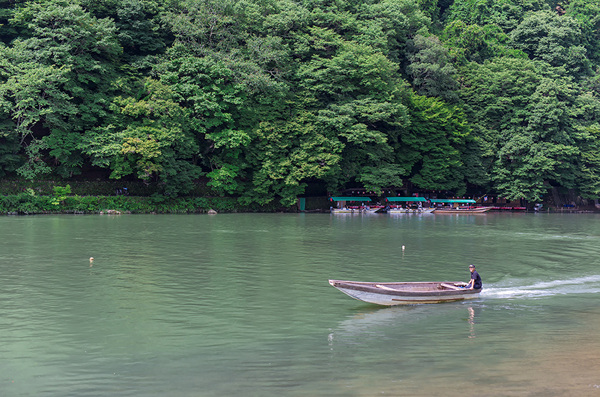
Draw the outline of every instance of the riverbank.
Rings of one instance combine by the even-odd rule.
[[[165,214],[199,214],[211,211],[230,213],[240,212],[329,212],[331,204],[326,196],[306,197],[298,200],[298,205],[284,207],[276,200],[266,205],[246,204],[236,197],[220,197],[204,183],[196,183],[189,196],[172,197],[161,193],[158,184],[146,184],[139,182],[124,183],[117,181],[73,181],[62,187],[58,181],[0,180],[0,215],[65,214],[139,213],[144,214],[160,213]],[[569,205],[558,207],[545,204],[539,212],[568,213],[599,213],[600,209],[592,205],[586,207]],[[504,206],[493,207],[493,212],[525,212],[533,209],[524,207],[517,207],[509,204]]]
[[[202,214],[215,212],[220,213],[265,213],[286,212],[329,213],[327,197],[314,197],[305,199],[305,210],[301,212],[298,206],[284,207],[276,202],[267,205],[249,204],[244,204],[234,197],[170,197],[159,195],[154,195],[149,197],[120,195],[116,196],[64,196],[56,195],[52,196],[24,193],[20,194],[0,196],[0,215],[70,214]],[[562,208],[546,207],[539,213],[592,214],[600,212],[595,208]],[[506,209],[491,209],[491,212],[534,212],[525,210]]]
[[[158,183],[152,183],[97,180],[68,181],[38,180],[34,181],[24,180],[0,180],[0,215],[63,214],[97,214],[110,212],[115,213],[140,213],[184,214],[207,213],[212,210],[222,213],[241,212],[263,212],[267,213],[280,212],[296,212],[300,210],[313,211],[329,211],[330,204],[326,196],[303,198],[303,205],[282,206],[277,199],[267,204],[247,203],[235,196],[221,196],[210,188],[205,181],[197,181],[187,194],[175,197],[167,195]]]
[[[116,196],[62,196],[58,195],[50,196],[28,193],[0,196],[0,214],[5,215],[61,214],[101,214],[120,213],[143,214],[157,213],[164,214],[183,214],[206,213],[210,211],[223,212],[296,212],[296,207],[283,207],[277,203],[272,203],[268,205],[259,205],[255,204],[245,205],[236,198],[230,197],[170,197],[154,195],[149,197],[120,195]]]

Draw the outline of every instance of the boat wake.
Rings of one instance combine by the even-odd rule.
[[[504,299],[511,298],[538,298],[559,295],[600,293],[600,275],[594,275],[578,278],[559,280],[545,281],[527,285],[516,285],[514,284],[506,286],[498,285],[492,285],[488,288],[484,287],[480,296],[483,298],[500,298]]]

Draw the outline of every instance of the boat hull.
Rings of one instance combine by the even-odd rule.
[[[438,209],[434,212],[437,214],[470,214],[485,213],[491,210],[493,208],[489,207],[479,207],[481,208],[465,209]]]
[[[392,209],[388,210],[388,213],[393,214],[414,213],[421,214],[434,212],[437,209],[433,208],[423,208],[419,209]]]
[[[338,214],[359,214],[364,213],[367,211],[364,209],[358,209],[360,208],[352,209],[347,208],[339,209],[335,208],[331,210],[331,213]]]
[[[355,299],[366,302],[379,305],[390,306],[408,304],[428,304],[460,301],[468,299],[473,299],[478,297],[481,290],[473,290],[457,287],[465,283],[453,282],[431,282],[381,283],[361,282],[334,280],[329,280],[329,284],[349,296]]]

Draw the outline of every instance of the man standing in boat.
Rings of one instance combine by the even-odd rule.
[[[469,267],[469,269],[471,273],[471,278],[469,282],[466,286],[466,288],[473,289],[481,289],[482,287],[482,281],[480,276],[476,270],[475,271],[475,267],[472,263]]]

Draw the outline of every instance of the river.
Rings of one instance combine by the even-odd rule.
[[[0,396],[383,396],[600,396],[600,216],[572,214],[510,214],[490,213],[477,215],[271,214],[68,216],[0,217]],[[472,301],[421,306],[379,307],[354,300],[328,285],[328,279],[376,281],[468,280],[470,263],[475,263],[485,286],[480,297]]]

